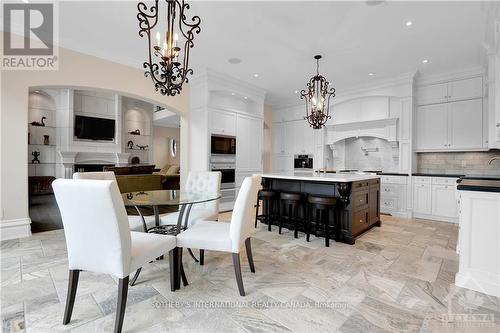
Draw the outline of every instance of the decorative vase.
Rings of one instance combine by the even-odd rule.
[[[49,145],[50,143],[49,139],[49,135],[44,135],[44,145]]]

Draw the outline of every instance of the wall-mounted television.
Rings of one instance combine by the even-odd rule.
[[[80,139],[101,140],[105,140],[110,141],[114,140],[115,134],[115,120],[111,119],[92,117],[76,115],[74,125],[74,136]]]

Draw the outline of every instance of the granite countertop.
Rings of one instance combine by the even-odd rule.
[[[412,176],[416,176],[435,177],[443,177],[456,178],[460,178],[466,176],[463,174],[448,174],[430,173],[413,173]]]
[[[394,176],[409,176],[409,174],[407,173],[391,172],[377,172],[377,175],[381,175]]]
[[[268,173],[260,175],[264,178],[286,179],[293,180],[298,180],[320,182],[351,182],[367,180],[372,179],[377,179],[381,177],[375,174],[342,174],[344,173],[336,174],[329,173],[325,174],[301,175],[296,175],[292,172],[293,173],[280,173],[278,174]]]
[[[500,192],[500,177],[496,176],[465,176],[457,181],[457,189],[463,191],[470,191],[491,192]]]

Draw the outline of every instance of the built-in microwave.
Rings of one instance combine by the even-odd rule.
[[[235,155],[236,153],[236,138],[232,136],[211,135],[211,154],[222,154]]]

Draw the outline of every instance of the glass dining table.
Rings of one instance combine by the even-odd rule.
[[[149,232],[162,234],[175,235],[188,228],[189,216],[193,205],[221,199],[220,193],[190,192],[186,192],[178,190],[152,190],[150,191],[129,192],[122,194],[123,201],[126,207],[134,207],[142,219],[143,227],[145,232]],[[160,225],[160,217],[159,206],[179,206],[177,223],[173,225]],[[141,211],[142,207],[152,207],[155,219],[155,225],[148,228],[144,217]],[[180,271],[173,274],[176,278],[175,286],[177,290],[180,286],[180,280],[181,274],[185,286],[188,284],[181,264]],[[136,273],[130,284],[134,284],[140,272],[140,268]],[[176,260],[182,260],[182,252],[175,254]],[[198,261],[190,249],[188,251],[195,261]]]

